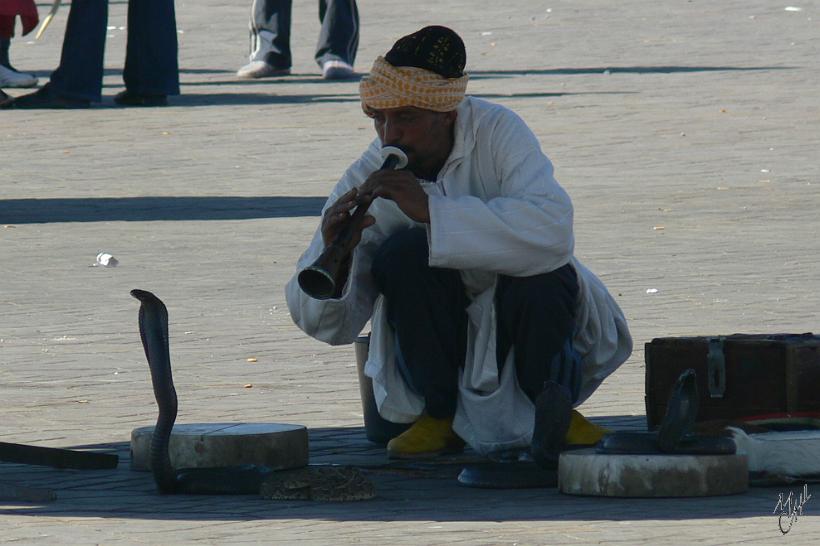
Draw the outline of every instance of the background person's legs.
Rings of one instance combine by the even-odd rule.
[[[353,67],[358,47],[359,35],[359,19],[357,7],[355,0],[319,0],[319,17],[322,24],[315,56],[317,62],[323,70],[323,77],[330,79],[339,79],[354,76]]]
[[[4,66],[8,68],[12,68],[9,57],[10,42],[10,38],[0,36],[0,66]]]
[[[103,72],[103,62],[108,12],[108,0],[74,0],[71,5],[63,41],[60,65],[51,75],[50,82],[37,91],[14,99],[4,101],[0,108],[38,109],[65,108],[88,108],[91,101],[100,101]]]
[[[103,63],[108,15],[108,0],[74,0],[71,5],[63,43],[60,66],[52,73],[49,86],[52,94],[61,97],[86,101],[100,101],[103,73]]]
[[[0,88],[5,87],[23,88],[36,86],[38,80],[35,76],[17,71],[10,63],[9,52],[11,39],[6,37],[0,36]]]
[[[123,77],[127,90],[131,95],[154,96],[179,95],[178,47],[174,5],[173,0],[130,0],[128,6],[128,34],[126,58]]]
[[[239,69],[237,74],[241,77],[255,78],[288,74],[292,63],[290,40],[292,0],[253,0],[250,25],[251,39],[251,50],[248,64]]]

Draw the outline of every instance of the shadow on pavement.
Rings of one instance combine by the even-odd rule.
[[[238,105],[247,105],[304,104],[332,103],[358,103],[360,99],[358,93],[338,93],[294,95],[284,95],[273,93],[243,93],[239,92],[229,93],[207,93],[185,94],[169,99],[170,107],[192,107]],[[611,94],[616,92],[551,93],[550,93],[539,93],[482,94],[474,96],[489,98],[537,98],[542,97],[547,98],[568,95],[591,94]]]
[[[234,220],[268,218],[319,216],[327,197],[258,196],[254,197],[226,196],[195,196],[191,197],[175,196],[149,196],[149,197],[16,199],[0,199],[0,221],[4,224],[22,224],[64,222],[143,221],[194,220]]]
[[[183,67],[179,69],[179,74],[235,74],[235,70],[215,68],[185,68]],[[30,73],[40,77],[48,78],[52,72],[59,64],[59,55],[54,60],[54,67],[45,69],[25,70],[26,73]],[[123,72],[121,68],[103,68],[103,76],[121,76]],[[46,8],[50,8],[54,2],[37,4]],[[121,2],[109,1],[109,5],[118,4],[128,4],[127,0]]]
[[[484,79],[539,75],[547,76],[556,75],[583,75],[608,73],[643,74],[658,74],[712,72],[787,70],[797,68],[789,66],[765,66],[749,67],[727,66],[698,66],[661,65],[657,66],[608,66],[596,67],[515,69],[509,70],[483,70],[467,71],[471,79]],[[344,83],[344,81],[336,80],[331,81],[323,79],[316,73],[305,73],[273,78],[254,79],[245,79],[234,77],[227,81],[203,82],[181,82],[183,86],[193,85],[242,84],[265,83]],[[180,74],[235,74],[234,70],[214,68],[180,68]],[[46,78],[50,76],[52,69],[25,70],[41,78]],[[122,74],[122,68],[105,68],[104,76],[117,76]],[[358,78],[350,78],[350,82],[355,83],[362,77],[367,75],[367,72],[357,74]],[[123,85],[111,85],[111,87],[120,87]],[[58,60],[55,58],[55,67]]]
[[[468,488],[458,485],[456,478],[463,465],[476,462],[478,456],[471,452],[430,461],[388,461],[383,448],[366,440],[363,426],[310,429],[310,464],[351,464],[361,467],[377,488],[377,498],[363,502],[329,503],[302,501],[269,501],[253,496],[158,495],[151,474],[129,470],[129,444],[125,442],[76,447],[117,452],[120,456],[119,469],[100,471],[76,471],[0,463],[0,480],[30,487],[55,489],[57,501],[43,504],[0,501],[0,515],[65,518],[117,518],[212,521],[307,519],[322,521],[489,521],[560,521],[701,520],[761,517],[770,514],[777,501],[779,489],[751,488],[747,494],[724,497],[655,499],[626,499],[566,496],[553,489],[532,489],[504,490]],[[635,428],[640,416],[609,416],[595,419],[614,428]]]
[[[772,66],[748,67],[724,66],[625,66],[621,67],[615,66],[568,68],[536,69],[501,70],[478,70],[469,72],[471,79],[481,79],[538,75],[577,75],[602,74],[607,71],[611,74],[617,73],[626,74],[660,74],[683,73],[712,72],[746,71],[788,70],[794,68],[782,66],[778,67]]]
[[[224,93],[209,93],[183,94],[169,99],[170,106],[177,107],[225,106],[234,105],[238,106],[247,105],[306,104],[329,103],[359,102],[359,93],[338,93],[294,95],[284,95],[273,93],[260,93],[256,92],[248,93],[236,92],[232,93],[226,92]]]
[[[255,79],[231,78],[226,79],[200,80],[194,81],[184,80],[179,83],[182,88],[192,87],[213,86],[222,86],[226,85],[235,86],[249,86],[286,84],[295,85],[307,84],[332,85],[337,84],[344,85],[345,83],[358,85],[359,78],[344,80],[326,80],[315,74],[313,75],[294,75]],[[102,87],[107,88],[119,89],[123,87],[122,83],[112,82],[114,83],[104,83]]]

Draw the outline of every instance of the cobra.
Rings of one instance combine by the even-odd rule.
[[[259,465],[248,465],[207,468],[192,468],[175,470],[171,463],[169,452],[170,436],[177,416],[178,401],[172,375],[169,349],[168,314],[165,304],[152,293],[144,290],[135,289],[130,292],[132,296],[140,301],[139,322],[140,335],[150,370],[154,395],[158,406],[158,417],[151,440],[150,464],[155,482],[160,493],[167,494],[183,493],[194,494],[252,494],[259,493],[261,482],[273,472],[270,468]]]
[[[154,480],[160,493],[165,494],[259,494],[265,499],[282,500],[352,501],[369,499],[375,496],[374,486],[357,468],[339,465],[311,466],[289,470],[274,470],[264,465],[244,465],[204,468],[173,469],[169,452],[170,437],[177,416],[178,401],[171,370],[167,309],[163,302],[152,293],[144,290],[134,289],[129,293],[140,302],[139,321],[140,336],[149,366],[154,395],[159,409],[157,421],[152,435],[149,458]]]

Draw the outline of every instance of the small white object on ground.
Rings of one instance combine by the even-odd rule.
[[[96,264],[101,265],[105,267],[116,267],[119,263],[117,259],[112,255],[104,252],[100,252],[96,257]]]
[[[646,292],[648,294],[654,294],[658,292],[658,289],[654,288],[649,288],[651,289],[647,289]]]

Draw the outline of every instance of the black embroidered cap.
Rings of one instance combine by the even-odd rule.
[[[434,72],[446,78],[458,78],[462,76],[466,62],[466,50],[462,40],[455,31],[443,26],[427,26],[418,31],[399,39],[385,56],[385,60],[395,67],[407,66],[420,68]]]

